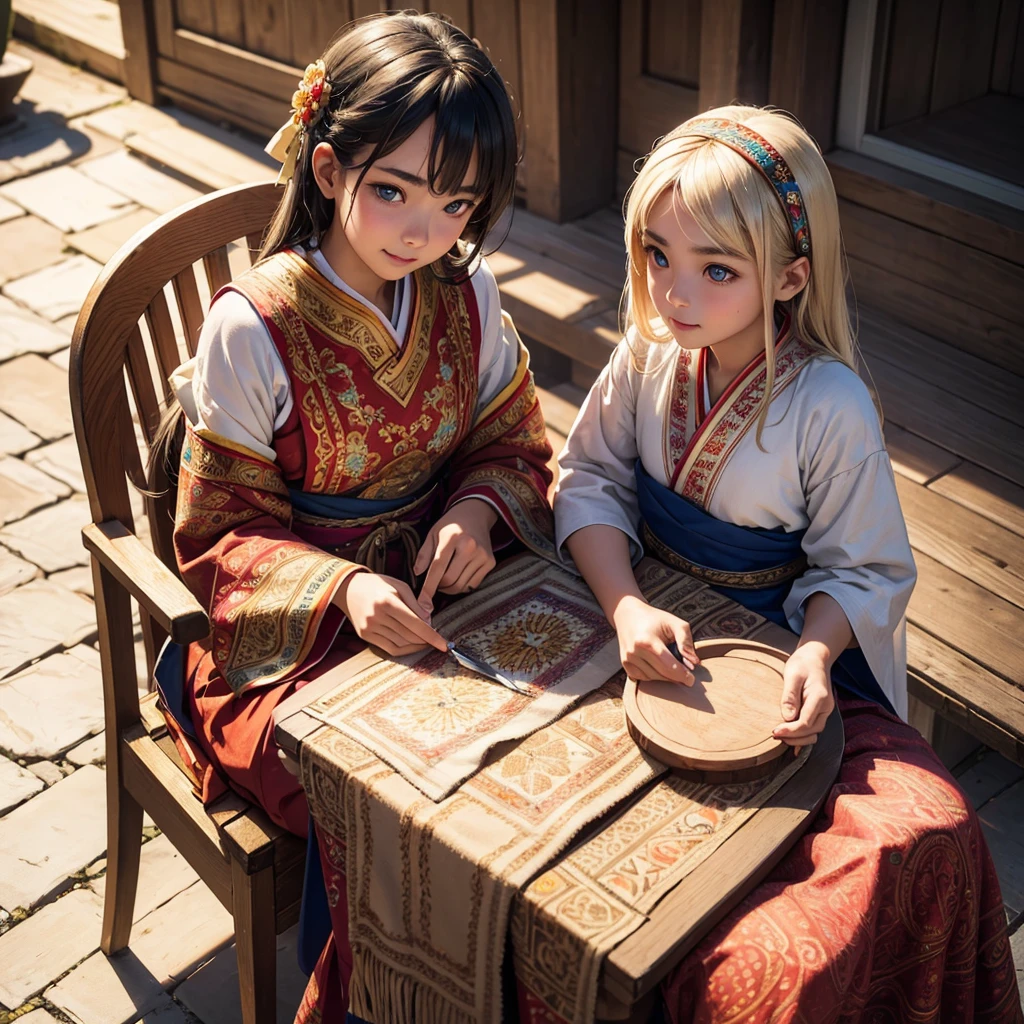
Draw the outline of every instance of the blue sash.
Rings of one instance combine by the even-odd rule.
[[[704,582],[722,594],[780,626],[789,629],[782,607],[794,581],[807,567],[801,544],[805,532],[740,526],[719,520],[652,478],[637,459],[635,471],[643,542],[648,554]],[[832,683],[847,694],[878,703],[889,711],[893,710],[859,647],[845,650],[832,666]]]

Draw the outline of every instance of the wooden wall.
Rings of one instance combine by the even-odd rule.
[[[1020,0],[894,0],[883,0],[879,7],[876,37],[877,60],[868,129],[877,132],[994,92],[1024,97],[1024,19]]]
[[[352,19],[394,7],[440,11],[484,44],[518,104],[521,76],[520,37],[516,3],[505,0],[436,0],[390,4],[385,0],[152,0],[153,30],[156,57],[154,71],[156,93],[198,112],[226,120],[260,134],[271,134],[287,118],[290,98],[304,66],[319,56],[339,30]],[[143,0],[125,0],[123,6],[140,4]]]

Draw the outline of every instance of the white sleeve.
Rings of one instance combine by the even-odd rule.
[[[477,411],[483,409],[512,379],[517,367],[519,358],[519,340],[510,319],[502,312],[498,285],[485,259],[481,263],[471,278],[480,318],[482,335],[480,355],[480,366]]]
[[[642,556],[639,528],[640,515],[636,493],[635,464],[637,458],[635,393],[631,371],[633,355],[626,341],[621,341],[592,387],[581,408],[558,460],[559,476],[553,503],[556,532],[556,546],[563,561],[568,557],[562,550],[566,539],[577,530],[590,525],[606,525],[618,528],[629,537],[631,557],[634,563]]]
[[[794,584],[784,604],[784,612],[793,631],[800,634],[804,623],[804,603],[813,593],[824,592],[833,597],[842,608],[873,674],[900,714],[906,715],[905,613],[916,579],[916,570],[889,458],[883,446],[873,409],[859,410],[866,423],[852,422],[844,409],[824,410],[831,419],[805,465],[808,526],[802,542],[810,567]],[[849,455],[852,446],[862,458],[851,466]]]
[[[213,304],[200,332],[192,389],[195,403],[196,424],[272,460],[276,459],[272,441],[275,430],[285,422],[292,408],[291,388],[287,372],[262,319],[245,296],[229,290]]]

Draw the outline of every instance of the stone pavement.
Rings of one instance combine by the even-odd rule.
[[[258,145],[172,108],[153,109],[127,99],[124,89],[15,43],[37,63],[21,95],[26,128],[0,140],[0,1022],[110,1024],[135,1022],[229,1024],[240,1019],[231,918],[156,827],[148,822],[130,948],[108,959],[98,950],[105,877],[105,812],[102,696],[91,578],[78,530],[89,518],[66,390],[69,347],[75,317],[99,268],[127,238],[153,218],[209,189],[271,176]],[[998,864],[1009,916],[1016,928],[1024,918],[1024,866],[1016,856],[1024,814],[1024,771],[982,748],[957,773],[981,815]],[[290,1021],[306,981],[296,968],[293,933],[278,940],[279,1021]],[[1018,965],[1024,968],[1024,928],[1013,936]],[[1016,828],[1012,841],[1002,843],[1004,832]]]

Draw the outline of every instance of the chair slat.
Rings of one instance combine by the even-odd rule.
[[[159,290],[146,308],[145,319],[149,329],[161,373],[160,374],[165,400],[169,400],[171,394],[168,379],[171,373],[181,362],[176,335],[164,291]]]
[[[204,314],[193,269],[189,267],[174,276],[173,287],[185,334],[187,351],[190,357],[195,355],[199,333],[204,319]]]
[[[211,299],[220,289],[231,281],[231,271],[228,259],[227,247],[223,246],[217,249],[203,257],[203,262],[209,287]]]
[[[246,240],[251,264],[256,262],[261,248],[264,236],[262,232],[246,234]]]
[[[145,473],[134,427],[128,403],[124,400],[118,414],[118,431],[123,465],[125,474],[133,485],[140,490],[145,490],[147,485]],[[132,529],[134,522],[126,522],[125,525]]]
[[[152,442],[155,431],[160,419],[160,408],[153,382],[151,368],[139,326],[135,324],[127,348],[127,367],[129,380],[144,437],[148,446]]]

